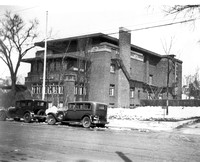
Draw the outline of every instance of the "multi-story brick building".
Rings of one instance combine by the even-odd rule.
[[[182,62],[174,57],[174,55],[161,55],[140,47],[131,44],[131,33],[127,30],[123,28],[120,28],[119,35],[119,39],[100,33],[63,39],[51,40],[47,42],[47,55],[46,90],[45,99],[49,101],[49,103],[58,103],[62,105],[69,101],[78,100],[92,100],[106,103],[113,107],[127,107],[139,105],[141,99],[166,98],[168,93],[169,98],[180,99],[181,97],[182,81]],[[31,64],[31,70],[26,78],[25,83],[32,93],[35,98],[41,98],[42,94],[42,84],[44,51],[36,51],[36,57],[22,60]],[[36,42],[36,46],[44,47],[44,42]]]

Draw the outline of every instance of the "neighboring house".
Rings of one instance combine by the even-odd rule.
[[[119,39],[100,33],[54,40],[49,40],[47,43],[47,52],[46,93],[45,98],[50,103],[64,105],[69,101],[80,100],[89,100],[103,102],[108,104],[112,107],[130,107],[140,105],[140,100],[145,99],[166,98],[167,90],[170,98],[174,98],[181,99],[182,79],[182,62],[174,57],[174,55],[161,55],[140,47],[131,44],[131,33],[129,33],[127,29],[120,28],[119,35]],[[31,90],[35,98],[41,98],[42,94],[43,61],[44,51],[36,51],[36,58],[31,58],[23,59],[23,62],[31,63],[31,70],[25,80],[26,87]],[[38,42],[34,44],[40,47],[44,47],[44,42]],[[167,85],[167,79],[169,84]]]

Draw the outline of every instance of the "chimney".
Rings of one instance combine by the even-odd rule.
[[[130,74],[130,65],[131,59],[130,61],[131,47],[131,35],[128,29],[121,27],[119,29],[119,54],[125,68],[126,72]],[[117,93],[118,99],[117,97],[118,104],[117,102],[117,107],[126,107],[126,108],[130,107],[130,89],[129,80],[126,78],[124,69],[119,69],[118,80],[118,89]]]
[[[130,61],[131,45],[131,34],[128,29],[124,28],[125,27],[120,27],[119,30],[119,53],[122,60],[126,68],[126,69],[130,75]]]

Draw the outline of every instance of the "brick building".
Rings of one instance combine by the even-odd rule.
[[[166,98],[168,93],[169,98],[179,99],[181,98],[182,80],[182,62],[174,57],[174,55],[161,55],[140,47],[131,44],[131,33],[126,29],[120,27],[119,35],[119,39],[100,33],[92,34],[83,36],[73,37],[63,39],[51,40],[47,42],[47,59],[46,82],[46,90],[45,99],[49,101],[50,104],[60,104],[60,106],[65,105],[67,101],[82,100],[90,100],[108,103],[112,107],[127,107],[139,105],[141,99],[151,99]],[[25,80],[25,84],[32,92],[33,98],[41,98],[42,94],[43,58],[44,51],[42,50],[36,52],[36,57],[32,58],[23,59],[23,62],[31,63],[31,70]],[[44,42],[38,42],[34,44],[40,47],[44,47]]]

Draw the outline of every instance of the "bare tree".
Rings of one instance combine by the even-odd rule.
[[[67,56],[68,55],[66,55],[69,49],[71,42],[72,41],[69,41],[65,50],[65,52],[62,58],[62,60],[60,64],[60,68],[58,74],[59,75],[58,78],[58,90],[60,86],[61,88],[61,85],[63,81],[68,69],[67,70],[68,66],[68,61],[66,60]],[[56,105],[57,107],[60,102],[60,98],[59,93],[56,93]],[[68,98],[69,95],[67,94],[65,95],[68,95],[64,97],[66,98],[65,102],[67,102]],[[66,105],[66,103],[63,104]]]
[[[200,4],[195,4],[197,5],[177,5],[170,7],[172,6],[166,6],[164,7],[164,11],[168,14],[174,14],[176,15],[181,13],[185,15],[186,16],[193,17],[197,11],[200,15]]]
[[[183,92],[188,98],[189,96],[189,100],[192,97],[196,99],[199,99],[200,97],[200,85],[199,72],[199,68],[197,68],[195,74],[193,75],[189,74],[191,75],[184,76],[185,78],[186,83],[185,84],[183,87]]]
[[[166,56],[167,54],[167,64],[168,62],[167,69],[167,99],[168,97],[168,92],[170,92],[173,97],[175,97],[175,96],[172,91],[173,90],[169,91],[170,88],[169,85],[170,79],[170,75],[173,70],[175,70],[175,63],[173,59],[173,56],[171,56],[172,44],[173,46],[174,39],[175,37],[174,36],[170,38],[169,45],[167,44],[166,40],[163,42],[164,41],[160,41],[162,42],[162,46],[165,53]],[[174,84],[175,86],[176,81],[173,81],[171,88],[173,87]]]
[[[17,14],[11,14],[13,13],[7,11],[4,16],[0,21],[0,57],[2,61],[6,64],[9,69],[12,82],[12,90],[15,95],[16,91],[16,83],[18,70],[20,66],[21,61],[28,51],[35,47],[32,43],[32,42],[37,36],[36,30],[38,23],[36,19],[29,22],[30,23],[25,23],[23,19]]]
[[[89,88],[89,81],[91,66],[91,54],[89,50],[91,46],[91,40],[88,38],[83,38],[78,40],[78,51],[79,51],[81,56],[78,60],[78,68],[77,85],[78,89],[80,89],[82,83],[83,93],[83,100],[88,100]],[[79,100],[78,98],[77,100]]]

